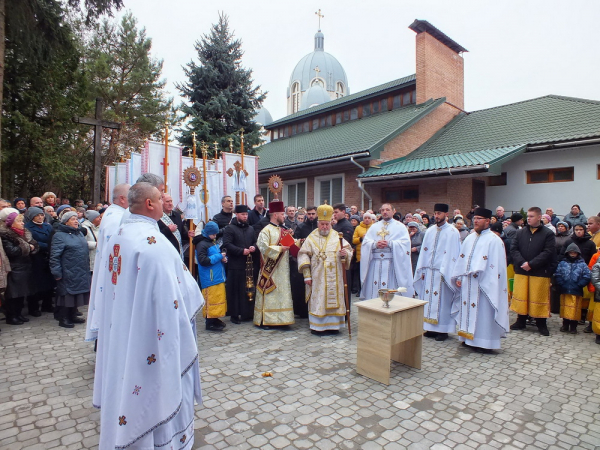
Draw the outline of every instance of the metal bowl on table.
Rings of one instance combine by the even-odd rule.
[[[388,308],[389,308],[389,302],[398,291],[394,289],[379,289],[378,292],[380,298],[383,302],[383,307]]]

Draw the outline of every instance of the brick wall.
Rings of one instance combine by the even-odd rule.
[[[416,75],[417,105],[433,98],[446,97],[448,102],[464,110],[464,60],[462,56],[426,32],[419,32],[416,37]]]
[[[382,162],[387,161],[408,155],[415,150],[433,136],[438,130],[444,126],[458,114],[461,113],[459,109],[446,103],[444,103],[437,108],[432,112],[386,144],[380,155],[379,159],[371,161],[371,165],[377,165]]]

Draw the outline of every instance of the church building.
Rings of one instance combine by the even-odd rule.
[[[425,20],[416,20],[408,27],[416,33],[416,73],[355,93],[351,93],[345,71],[335,58],[324,51],[324,35],[320,30],[315,36],[315,50],[302,58],[292,72],[287,95],[288,115],[264,126],[271,141],[259,148],[259,186],[266,200],[270,198],[267,186],[269,176],[278,175],[284,180],[283,202],[297,206],[341,202],[356,205],[361,209],[378,209],[383,202],[390,202],[403,214],[420,207],[432,212],[433,203],[444,201],[466,213],[474,203],[493,209],[500,204],[510,211],[532,206],[551,207],[559,214],[566,214],[573,203],[579,203],[588,216],[600,212],[600,202],[587,193],[600,187],[600,102],[552,95],[488,109],[470,112],[464,110],[464,53],[466,49]]]

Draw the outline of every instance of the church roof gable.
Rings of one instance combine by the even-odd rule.
[[[322,128],[311,132],[301,133],[290,138],[276,140],[260,147],[257,152],[260,158],[259,163],[259,171],[288,168],[292,169],[294,165],[313,162],[316,164],[320,161],[343,156],[376,151],[391,139],[434,110],[446,100],[442,98],[435,101],[431,100],[419,105],[410,105],[397,109],[380,113],[364,118],[350,121],[331,127]]]
[[[600,102],[596,101],[552,95],[547,96],[459,115],[424,144],[406,157],[384,163],[379,168],[372,168],[360,176],[366,178],[379,176],[480,164],[495,164],[494,157],[499,156],[506,157],[510,155],[514,156],[532,145],[565,142],[596,137],[600,137]]]

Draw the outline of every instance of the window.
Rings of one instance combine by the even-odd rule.
[[[503,171],[500,175],[496,176],[492,176],[488,178],[488,186],[506,186],[507,184],[507,173]]]
[[[415,203],[419,201],[419,191],[418,186],[403,186],[396,188],[384,188],[382,191],[382,198],[384,203],[389,203],[393,204],[395,203],[406,202]]]
[[[411,93],[409,92],[407,92],[403,94],[403,98],[402,103],[403,105],[407,105],[411,103]]]
[[[334,123],[339,124],[342,122],[342,114],[343,113],[339,112],[337,113],[336,114],[336,122]]]
[[[324,88],[325,86],[324,80],[320,78],[316,78],[312,80],[311,85],[312,86],[320,86]]]
[[[393,104],[392,109],[396,109],[400,107],[401,105],[401,95],[395,95],[393,98]]]
[[[291,134],[292,136],[296,134],[297,130],[297,125],[295,124],[292,125],[292,130]]]
[[[362,106],[362,118],[370,116],[371,110],[370,104],[367,104]]]
[[[320,118],[320,126],[321,128],[326,126],[326,116],[325,118],[324,116]],[[330,117],[329,115],[328,117]]]
[[[344,178],[343,174],[337,174],[335,175],[320,177],[315,177],[315,203],[322,204],[326,201],[330,205],[343,202],[344,200],[344,187],[343,182]]]
[[[558,182],[568,182],[574,180],[574,167],[567,167],[565,168],[557,168],[541,170],[527,171],[527,184],[547,183]]]
[[[300,106],[300,84],[296,81],[292,86],[292,113],[294,113],[298,111]]]
[[[388,109],[388,99],[386,98],[381,100],[381,111],[387,111]]]
[[[312,129],[313,131],[318,129],[319,127],[319,119],[313,119],[312,125]]]
[[[345,110],[343,113],[343,122],[344,122],[348,121],[350,116],[350,112],[349,110]]]
[[[287,207],[289,205],[299,207],[301,206],[306,207],[306,179],[302,180],[293,180],[284,182],[284,189],[282,197]]]
[[[271,200],[272,193],[270,191],[267,184],[263,185],[259,185],[259,191],[260,195],[262,195],[265,201],[265,208],[268,208],[268,204]]]
[[[358,118],[358,108],[353,108],[352,107],[350,116],[351,120],[354,120]]]
[[[336,98],[339,98],[344,96],[345,95],[345,91],[344,84],[341,82],[337,82],[336,87]]]
[[[372,106],[372,110],[373,114],[378,113],[380,109],[379,108],[380,104],[379,101],[374,101]]]

